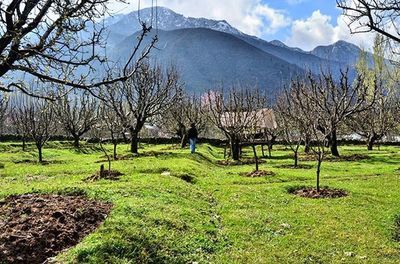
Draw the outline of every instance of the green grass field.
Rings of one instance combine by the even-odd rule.
[[[253,171],[255,165],[225,166],[216,165],[216,161],[223,159],[223,149],[201,144],[196,155],[191,155],[188,150],[177,149],[170,145],[145,145],[140,149],[142,156],[113,162],[113,168],[125,174],[118,181],[102,180],[94,182],[82,181],[97,171],[104,157],[100,150],[87,145],[79,152],[71,148],[69,143],[51,142],[43,152],[45,160],[49,161],[48,166],[35,163],[37,155],[33,146],[26,152],[22,152],[19,144],[0,143],[0,175],[0,199],[12,194],[32,193],[85,192],[89,197],[113,202],[114,206],[109,216],[96,232],[88,236],[76,246],[58,256],[57,260],[62,263],[400,263],[400,243],[393,239],[395,216],[400,214],[400,147],[383,147],[379,150],[368,152],[361,146],[347,146],[339,148],[343,155],[362,154],[369,155],[368,159],[356,161],[325,161],[322,166],[321,185],[343,189],[349,192],[349,196],[335,199],[315,199],[301,198],[288,193],[287,188],[295,186],[313,186],[315,176],[315,162],[299,162],[314,166],[310,169],[283,169],[278,166],[292,163],[291,152],[283,146],[276,146],[272,158],[260,165],[261,169],[273,171],[276,175],[259,178],[242,177],[240,173]],[[128,145],[121,145],[118,150],[121,155],[128,155]],[[246,149],[245,155],[251,156],[251,149]],[[191,184],[181,178],[193,178]]]

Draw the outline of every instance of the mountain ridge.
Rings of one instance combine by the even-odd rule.
[[[288,84],[290,77],[302,72],[310,71],[314,74],[318,74],[322,71],[332,73],[334,77],[338,77],[342,69],[349,69],[351,79],[355,74],[355,65],[361,50],[355,45],[342,41],[326,46],[319,46],[309,52],[294,47],[290,47],[279,40],[267,41],[257,37],[248,35],[231,26],[227,21],[187,17],[162,6],[156,11],[149,8],[123,15],[119,15],[114,19],[109,19],[106,24],[109,34],[109,47],[113,51],[114,58],[122,58],[121,53],[130,53],[125,47],[134,44],[133,36],[141,29],[141,21],[154,26],[151,35],[158,34],[160,50],[154,49],[152,57],[157,57],[160,62],[165,65],[174,63],[183,65],[182,74],[186,84],[190,91],[200,86],[213,86],[216,82],[239,81],[252,83],[248,76],[252,76],[264,86],[267,84],[275,90],[281,89]],[[242,61],[248,68],[244,68],[233,60],[219,56],[220,53]],[[235,50],[240,46],[244,49],[238,49],[243,53],[235,54]],[[274,65],[281,70],[279,74],[273,69]],[[239,69],[245,71],[248,75],[238,73]],[[170,43],[174,43],[174,50],[169,47]],[[194,34],[195,38],[190,38],[189,34]],[[227,43],[222,43],[220,39],[224,39]],[[258,59],[250,58],[257,55]],[[201,56],[193,54],[199,52]],[[199,48],[203,45],[208,48]],[[275,74],[264,73],[269,71]],[[228,33],[231,37],[223,35]],[[187,58],[182,58],[184,53]],[[158,19],[154,19],[157,13]],[[198,38],[200,34],[204,38]],[[265,58],[264,62],[259,58]]]

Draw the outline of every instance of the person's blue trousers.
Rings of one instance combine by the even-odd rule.
[[[190,145],[190,149],[191,153],[195,153],[196,142],[196,138],[190,138],[189,141]]]

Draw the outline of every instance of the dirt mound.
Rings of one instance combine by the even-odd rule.
[[[114,170],[109,171],[107,170],[102,173],[98,172],[95,174],[85,179],[85,181],[95,181],[103,179],[110,180],[119,180],[120,176],[124,175],[124,174],[118,171]]]
[[[84,237],[95,230],[104,220],[111,208],[111,204],[87,199],[79,196],[44,195],[32,194],[17,196],[10,196],[4,201],[0,202],[0,260],[6,263],[43,263],[47,258],[55,256],[63,250],[75,245]]]
[[[327,156],[324,160],[326,161],[333,162],[346,162],[359,161],[369,159],[369,157],[368,155],[360,154],[354,154],[352,155],[346,155],[338,157],[332,156],[331,155]],[[316,157],[313,155],[303,155],[299,157],[300,162],[301,161],[316,161]]]
[[[41,162],[37,161],[39,160],[21,159],[23,160],[13,160],[11,161],[15,164],[38,164],[43,165],[60,164],[64,164],[65,162],[66,161],[56,160],[51,160],[49,161],[45,160]]]
[[[258,171],[254,171],[247,173],[243,173],[240,175],[247,177],[259,177],[270,176],[274,176],[275,174],[275,173],[271,171],[259,170]]]
[[[255,164],[256,162],[256,160],[252,158],[248,158],[250,159],[242,159],[238,161],[232,160],[220,160],[216,161],[217,165],[229,166],[240,165],[248,165]],[[258,162],[259,164],[266,163],[266,161],[261,159],[259,159]]]
[[[278,165],[274,167],[285,169],[312,169],[313,167],[313,165],[303,164],[299,164],[296,166],[288,164],[281,164],[283,165]]]
[[[289,189],[289,193],[291,193],[298,196],[308,198],[320,199],[321,198],[337,198],[344,197],[348,195],[346,191],[338,189],[323,188],[322,187],[318,193],[316,189],[317,188],[309,187],[300,187],[302,188],[297,188]]]

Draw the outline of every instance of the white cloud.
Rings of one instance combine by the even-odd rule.
[[[344,40],[350,42],[368,49],[372,47],[374,36],[372,33],[365,34],[351,34],[349,29],[345,21],[346,17],[340,16],[337,19],[337,25],[334,26],[331,22],[331,17],[323,14],[318,10],[314,11],[310,17],[304,20],[295,20],[292,24],[290,37],[286,41],[286,43],[291,46],[299,47],[305,50],[310,50],[319,45],[328,45],[340,40]]]
[[[233,26],[245,33],[258,36],[266,34],[272,34],[276,32],[280,29],[289,26],[291,21],[285,12],[281,10],[274,9],[265,4],[260,0],[217,0],[219,1],[211,0],[158,0],[158,5],[167,7],[186,16],[197,17],[204,17],[212,19],[226,20]],[[129,1],[129,6],[113,3],[112,7],[114,11],[119,11],[127,12],[137,10],[138,2],[137,0],[133,1]],[[141,8],[151,6],[151,0],[141,0]]]

